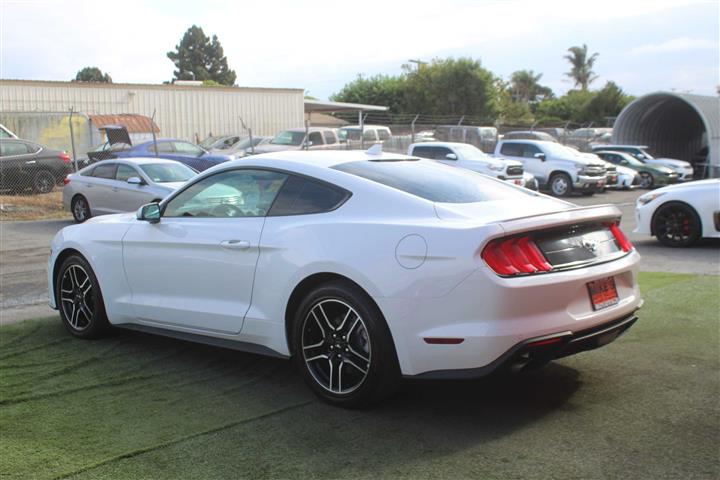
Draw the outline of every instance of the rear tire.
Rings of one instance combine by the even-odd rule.
[[[71,205],[71,210],[74,218],[77,223],[82,223],[91,217],[91,211],[88,203],[84,196],[80,195],[76,195],[72,200]]]
[[[700,218],[694,209],[686,204],[678,202],[670,202],[657,209],[653,216],[652,223],[652,229],[658,241],[665,246],[670,247],[686,247],[691,245],[697,241],[701,236],[702,228]]]
[[[572,192],[572,183],[570,178],[567,174],[561,173],[556,173],[551,177],[549,184],[551,193],[556,196],[561,197],[569,196]]]
[[[330,404],[347,408],[359,407],[371,405],[387,397],[398,388],[400,380],[400,372],[392,338],[382,315],[370,297],[358,287],[347,282],[331,282],[317,288],[308,294],[295,313],[292,335],[292,341],[295,365],[301,371],[305,381],[317,396]]]
[[[43,194],[51,192],[53,190],[56,183],[56,180],[53,174],[50,171],[42,169],[34,173],[32,181],[32,187],[34,193]]]
[[[641,178],[640,183],[640,187],[644,189],[649,189],[653,188],[655,181],[653,175],[647,172],[641,172],[640,174]]]
[[[82,257],[78,255],[71,255],[62,262],[55,284],[55,291],[56,303],[62,320],[69,332],[78,338],[89,339],[99,338],[106,335],[111,329],[106,313],[99,283],[89,263]]]

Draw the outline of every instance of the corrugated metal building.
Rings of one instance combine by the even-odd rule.
[[[5,114],[12,112],[42,112],[67,113],[71,107],[80,114],[90,115],[107,114],[137,114],[151,116],[156,112],[154,120],[160,128],[162,137],[172,137],[195,141],[197,136],[201,139],[211,134],[242,133],[242,119],[255,135],[273,135],[283,129],[302,126],[304,122],[303,89],[250,88],[242,87],[214,87],[179,85],[113,84],[94,83],[15,80],[0,80],[0,113]]]
[[[639,97],[624,108],[615,122],[613,132],[613,143],[643,145],[651,146],[651,151],[654,156],[682,159],[692,162],[698,178],[720,177],[720,98],[716,97],[668,92],[658,92]]]

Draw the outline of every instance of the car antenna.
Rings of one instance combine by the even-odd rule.
[[[371,155],[380,155],[383,153],[382,150],[382,145],[381,143],[377,143],[373,145],[366,151],[366,154]]]

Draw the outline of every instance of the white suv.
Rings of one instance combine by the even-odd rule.
[[[533,174],[541,186],[550,190],[555,196],[568,196],[576,190],[588,196],[604,188],[606,184],[606,168],[604,162],[598,158],[587,154],[582,154],[568,147],[552,142],[533,140],[503,140],[498,143],[494,155],[510,159],[517,160],[523,163],[525,170]]]

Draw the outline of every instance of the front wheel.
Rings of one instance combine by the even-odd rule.
[[[386,397],[398,386],[400,375],[395,351],[390,333],[383,317],[367,294],[354,285],[337,282],[321,286],[308,295],[297,310],[293,327],[294,361],[311,389],[322,399],[331,404],[344,407],[357,407],[371,404]]]
[[[644,189],[651,189],[653,186],[655,182],[654,183],[654,178],[651,173],[646,172],[642,172],[640,175],[641,179],[640,180],[640,187]]]
[[[652,229],[656,237],[661,244],[670,247],[684,247],[689,246],[696,242],[701,236],[701,223],[699,217],[693,208],[683,203],[672,202],[658,208],[653,217],[652,224]]]
[[[561,173],[557,173],[552,176],[550,180],[550,189],[553,195],[561,197],[570,195],[572,191],[572,183],[570,178],[567,174]]]
[[[59,270],[55,285],[56,303],[62,320],[69,332],[76,337],[89,339],[102,337],[111,329],[106,314],[99,283],[92,269],[86,260],[78,255],[72,255],[64,260]]]

